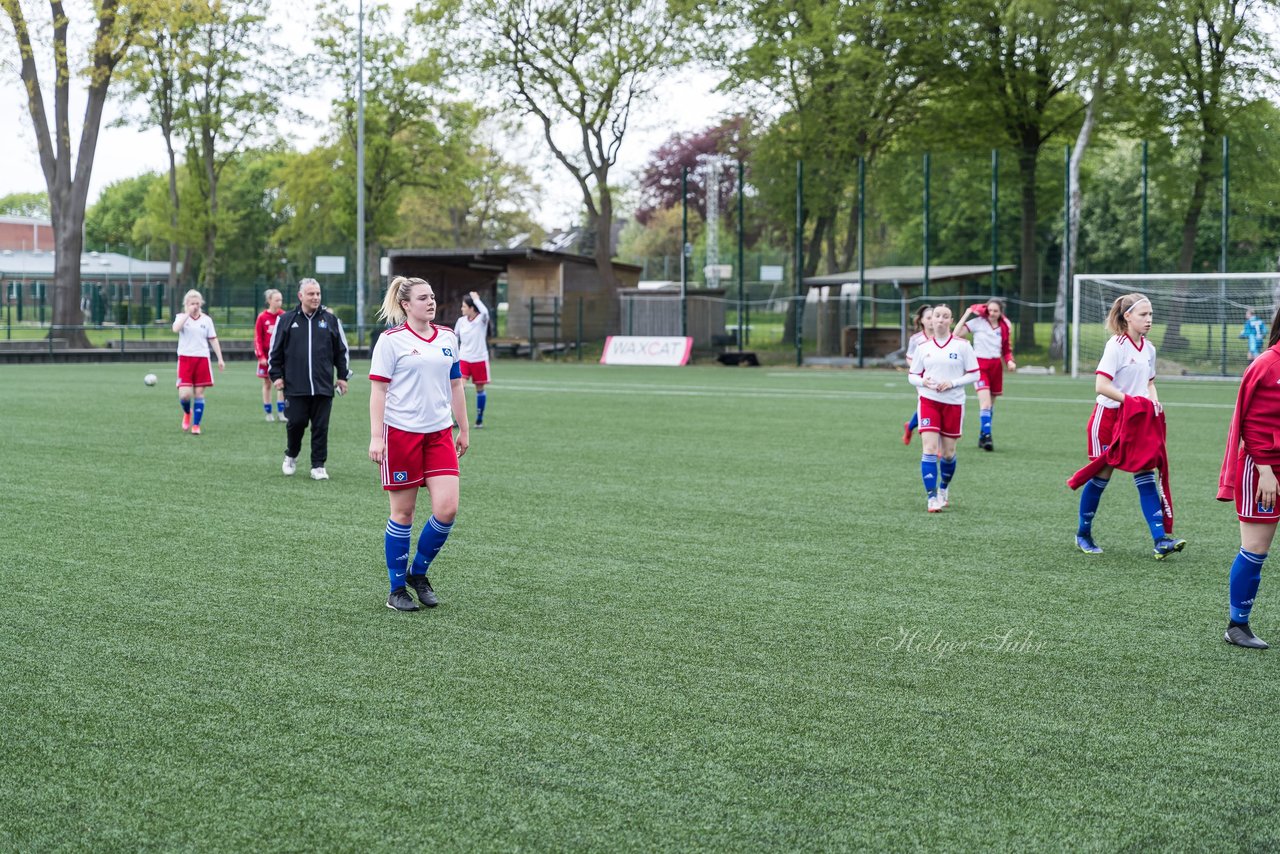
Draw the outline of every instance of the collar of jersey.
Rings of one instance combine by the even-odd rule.
[[[429,343],[433,341],[438,334],[438,327],[433,323],[429,324],[431,331],[431,336],[428,338],[424,338],[408,325],[406,320],[404,327],[406,331],[423,341]]]
[[[936,338],[929,338],[938,348],[945,348],[955,336],[953,335],[949,335],[947,341],[941,343],[940,344]]]

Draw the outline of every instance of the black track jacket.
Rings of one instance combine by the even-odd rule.
[[[270,380],[284,379],[284,393],[286,398],[298,396],[333,396],[335,391],[335,369],[338,379],[348,380],[350,376],[348,345],[340,322],[336,316],[323,305],[308,319],[300,304],[279,317],[272,335],[268,359],[268,371]]]

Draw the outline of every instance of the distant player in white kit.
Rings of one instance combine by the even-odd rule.
[[[220,371],[226,369],[212,318],[202,311],[204,301],[199,291],[193,289],[184,294],[184,311],[176,317],[172,325],[173,331],[178,334],[178,348],[177,385],[180,404],[183,411],[182,429],[196,435],[201,435],[201,423],[205,407],[204,390],[214,384],[210,367],[210,348],[216,354]]]
[[[913,333],[909,338],[905,356],[907,368],[911,369],[915,355],[920,345],[932,336],[932,305],[922,305],[915,312]],[[908,421],[903,424],[903,443],[909,446],[912,434],[918,426],[918,406]]]
[[[489,312],[476,290],[463,298],[462,313],[454,327],[460,342],[460,367],[463,380],[470,378],[476,388],[476,402],[477,414],[475,424],[476,429],[482,429],[487,399],[486,386],[490,382],[489,355],[487,344]]]
[[[457,337],[451,330],[434,324],[437,306],[431,285],[421,278],[395,277],[390,283],[380,315],[395,325],[378,336],[371,358],[370,435],[369,458],[380,466],[382,486],[389,496],[390,511],[384,541],[390,591],[386,607],[401,611],[419,610],[405,586],[413,589],[424,607],[436,607],[438,599],[427,576],[430,565],[443,546],[453,526],[459,506],[459,459],[469,447],[469,428],[464,387],[459,366]],[[415,554],[410,554],[411,533],[419,488],[427,487],[432,512],[419,537]],[[455,420],[459,428],[455,438],[453,427]]]
[[[1087,425],[1087,453],[1090,460],[1095,460],[1105,453],[1115,438],[1118,418],[1126,396],[1145,397],[1159,405],[1155,384],[1156,368],[1155,346],[1145,337],[1153,324],[1153,305],[1146,296],[1134,292],[1116,299],[1106,319],[1106,327],[1113,335],[1107,341],[1095,375],[1096,403]],[[1163,525],[1163,497],[1154,470],[1133,473],[1144,517],[1153,538],[1155,558],[1160,559],[1185,548],[1185,541],[1166,534]],[[1092,526],[1101,497],[1114,471],[1111,466],[1105,466],[1081,488],[1076,546],[1087,554],[1101,554],[1102,550],[1093,539]]]
[[[964,386],[976,382],[979,375],[977,356],[969,342],[951,335],[952,311],[947,305],[934,306],[932,317],[933,336],[917,348],[908,380],[918,389],[919,430],[923,447],[921,462],[921,476],[928,497],[927,510],[931,513],[939,512],[949,504],[949,485],[955,475],[957,442],[962,434],[965,395]]]
[[[972,344],[978,359],[980,375],[976,385],[980,408],[979,448],[993,452],[992,428],[994,399],[1003,393],[1003,372],[1006,365],[1010,371],[1017,370],[1011,348],[1011,326],[1004,312],[1004,304],[1000,299],[992,298],[985,303],[968,307],[957,323],[956,334],[962,337],[972,333]]]

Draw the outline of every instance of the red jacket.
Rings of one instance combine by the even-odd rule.
[[[1155,469],[1159,471],[1165,532],[1173,534],[1173,512],[1166,441],[1166,425],[1163,412],[1157,412],[1155,402],[1146,397],[1126,395],[1120,410],[1112,443],[1103,454],[1075,473],[1067,481],[1068,486],[1075,491],[1107,466],[1130,472],[1137,472]]]
[[[1007,317],[1002,315],[1000,321],[1001,349],[1001,360],[1006,363],[1012,359],[1011,340],[1011,325]],[[971,305],[968,312],[986,319],[988,313],[988,307],[986,303]]]
[[[1280,466],[1280,343],[1265,351],[1248,367],[1242,378],[1236,406],[1230,426],[1219,481],[1217,499],[1223,501],[1234,501],[1239,456],[1242,449],[1248,452],[1258,464]]]

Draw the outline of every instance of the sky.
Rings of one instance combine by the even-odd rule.
[[[613,173],[620,177],[637,174],[653,151],[674,132],[699,130],[712,124],[732,106],[729,99],[712,91],[716,80],[708,73],[692,73],[666,81],[651,101],[634,113]],[[6,20],[0,23],[0,126],[7,130],[0,135],[0,196],[18,192],[37,192],[46,190],[33,132],[15,63],[12,31]],[[142,130],[120,123],[125,107],[114,99],[109,101],[102,125],[90,183],[90,205],[108,184],[149,171],[164,171],[167,167],[165,148],[158,129]],[[529,123],[527,132],[510,142],[506,155],[525,164],[544,189],[543,207],[534,218],[547,229],[574,225],[582,203],[579,190],[564,168],[555,162],[543,142],[540,128]],[[280,41],[301,54],[309,47],[308,20],[282,14],[282,0],[276,0],[275,17],[280,21]],[[323,128],[298,124],[285,130],[296,148],[307,151],[318,142]],[[73,145],[78,143],[84,105],[83,96],[72,104]],[[327,114],[327,102],[321,97],[309,101],[299,100],[293,104],[319,116]],[[46,11],[26,4],[33,23]],[[49,77],[46,52],[38,55],[44,62],[40,69],[42,79]],[[391,0],[394,9],[407,9],[411,0]],[[87,7],[86,3],[73,0],[67,8]]]

